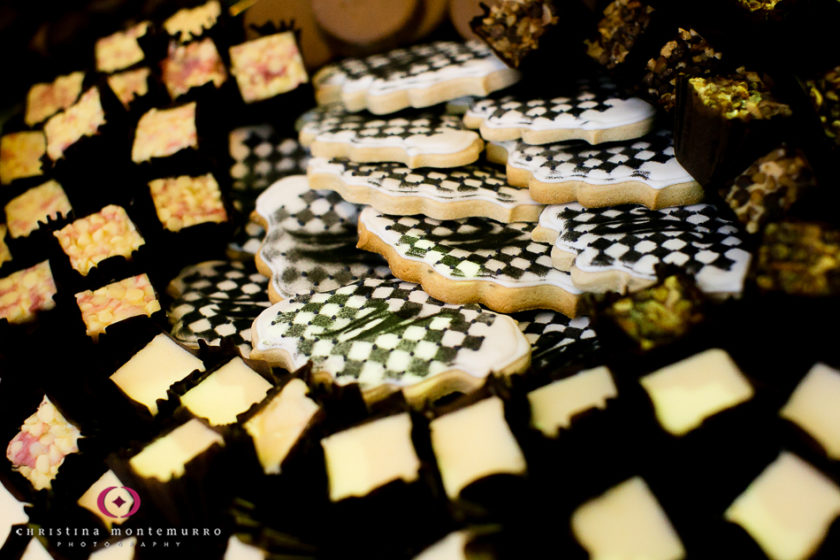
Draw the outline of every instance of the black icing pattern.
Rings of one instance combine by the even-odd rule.
[[[498,315],[481,309],[478,305],[457,306],[443,303],[430,297],[419,285],[395,280],[367,279],[362,282],[344,287],[334,292],[298,296],[289,302],[291,309],[278,314],[271,323],[278,330],[271,335],[299,339],[297,350],[308,357],[317,365],[326,363],[337,379],[349,381],[363,377],[362,381],[399,381],[409,376],[424,378],[434,373],[446,371],[461,350],[480,351],[486,340],[482,332],[496,321]]]
[[[578,358],[594,353],[600,347],[595,332],[590,325],[590,319],[584,316],[571,319],[557,312],[542,310],[534,310],[515,313],[511,315],[518,323],[521,331],[532,345],[531,370],[542,370],[553,367],[559,368]]]
[[[493,57],[491,50],[483,42],[473,41],[462,43],[447,41],[441,41],[433,43],[392,50],[386,53],[373,55],[363,58],[349,58],[325,68],[323,78],[316,84],[329,83],[344,76],[350,80],[360,80],[368,77],[373,78],[378,87],[382,87],[382,82],[396,82],[443,69],[461,66],[472,61]]]
[[[391,221],[385,229],[399,235],[396,244],[399,253],[406,256],[429,260],[430,254],[434,254],[434,267],[455,278],[481,278],[527,282],[554,280],[558,284],[568,284],[565,274],[553,268],[550,257],[551,245],[530,240],[530,232],[535,224],[521,223],[502,224],[488,219],[473,218],[443,221],[422,217],[389,217],[379,214],[378,218]]]
[[[347,112],[339,106],[333,105],[311,110],[301,117],[304,124],[300,135],[312,134],[318,140],[322,136],[345,132],[348,137],[342,140],[350,142],[363,142],[367,139],[397,138],[402,139],[417,135],[430,136],[452,130],[463,130],[464,127],[459,116],[429,112],[403,111],[399,117],[384,119],[372,115]]]
[[[256,195],[278,179],[286,176],[305,173],[306,166],[309,158],[309,151],[299,144],[297,139],[284,137],[276,132],[271,125],[245,127],[232,131],[230,153],[234,163],[231,169],[233,195],[238,198],[252,192],[251,201],[255,200]],[[252,202],[250,208],[254,208]]]
[[[498,126],[509,122],[512,126],[526,125],[539,119],[554,122],[564,121],[571,117],[578,119],[574,127],[584,126],[588,121],[580,117],[585,113],[590,115],[607,112],[618,104],[631,98],[620,93],[616,85],[607,78],[578,80],[576,91],[566,95],[551,97],[538,97],[524,100],[521,96],[508,95],[498,98],[490,98],[479,100],[470,108],[469,112],[488,121],[494,121]],[[649,116],[653,116],[653,108],[651,107]]]
[[[732,221],[724,219],[714,205],[704,204],[653,210],[640,206],[619,206],[607,208],[584,208],[576,203],[549,207],[544,211],[563,224],[555,246],[585,255],[586,265],[608,267],[618,262],[633,269],[661,262],[674,264],[693,274],[698,274],[708,267],[728,272],[742,268],[744,273],[749,255],[739,249],[744,243],[738,228]]]
[[[514,166],[528,169],[541,180],[547,182],[568,180],[573,178],[580,179],[595,178],[599,181],[611,183],[633,179],[645,180],[656,179],[657,170],[664,164],[675,162],[673,139],[670,130],[661,130],[638,141],[598,146],[593,146],[584,142],[529,145],[522,142],[505,143],[508,150],[508,163]]]
[[[230,133],[230,154],[233,164],[230,169],[231,185],[230,197],[233,205],[242,215],[248,216],[254,208],[256,197],[271,184],[282,177],[304,173],[310,157],[309,151],[298,143],[296,138],[283,138],[270,124],[238,128]],[[258,224],[247,223],[237,229],[229,245],[230,250],[238,254],[256,254],[266,231]]]
[[[253,321],[269,304],[267,293],[268,279],[257,272],[252,263],[220,261],[210,261],[187,267],[170,283],[168,290],[174,299],[167,313],[171,326],[171,333],[174,338],[194,347],[200,339],[211,345],[219,345],[223,339],[230,339],[247,358],[250,352],[250,329]]]
[[[345,202],[336,192],[306,190],[299,193],[291,193],[288,199],[273,209],[270,216],[266,216],[269,226],[260,255],[263,261],[272,268],[274,286],[280,294],[292,295],[315,291],[329,291],[368,276],[383,278],[390,277],[390,272],[382,257],[355,248],[358,239],[357,226],[358,206]],[[277,187],[282,189],[285,185],[278,183]]]
[[[508,186],[505,173],[490,165],[474,164],[452,169],[420,168],[413,169],[399,163],[357,163],[334,158],[327,161],[326,165],[333,167],[346,179],[363,179],[368,184],[402,194],[421,194],[421,188],[431,188],[436,196],[444,199],[461,200],[492,191],[498,203],[513,203],[516,198],[515,194],[523,190]],[[315,171],[320,169],[315,165]]]

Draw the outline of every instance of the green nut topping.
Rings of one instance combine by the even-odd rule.
[[[775,100],[759,76],[753,72],[745,72],[741,67],[735,76],[695,77],[689,79],[690,87],[699,97],[703,104],[721,113],[725,119],[738,119],[746,121],[753,119],[767,119],[779,116],[789,116],[793,113],[787,104]]]

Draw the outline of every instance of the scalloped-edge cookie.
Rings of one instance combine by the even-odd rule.
[[[409,107],[426,107],[467,95],[483,96],[517,82],[521,74],[500,61],[484,43],[477,41],[466,42],[439,41],[427,44],[416,45],[362,58],[349,58],[322,68],[312,79],[318,104],[342,103],[348,111],[367,110],[375,114],[387,114]]]
[[[442,221],[420,216],[402,217],[384,215],[369,207],[359,215],[359,247],[385,256],[394,275],[403,280],[420,283],[432,297],[451,303],[481,303],[491,309],[504,313],[534,309],[551,309],[573,318],[578,312],[580,290],[575,287],[569,274],[552,267],[551,245],[533,241],[530,235],[533,224],[519,222],[504,224],[478,218]]]
[[[482,137],[489,141],[503,141],[520,139],[529,144],[540,144],[579,139],[593,144],[637,138],[646,134],[651,130],[655,114],[654,107],[640,98],[623,95],[617,91],[616,85],[605,78],[580,80],[570,94],[551,97],[530,97],[523,95],[513,95],[479,100],[465,113],[463,121],[468,128],[479,129]]]
[[[328,158],[343,158],[358,162],[399,162],[411,167],[458,167],[475,162],[484,148],[484,143],[476,132],[466,129],[458,116],[429,112],[410,112],[386,119],[370,115],[350,113],[336,105],[314,108],[299,119],[304,123],[299,134],[300,143],[309,148],[314,156]]]
[[[274,305],[258,316],[252,327],[252,357],[294,371],[311,361],[315,381],[343,385],[358,383],[367,402],[376,401],[396,390],[402,390],[409,402],[421,404],[453,392],[469,392],[478,388],[491,373],[510,375],[523,372],[528,368],[531,347],[514,320],[507,316],[484,310],[477,305],[459,306],[437,301],[415,284],[392,279],[367,279],[332,291],[296,296]]]
[[[197,348],[199,340],[203,340],[209,345],[220,345],[223,338],[232,340],[246,358],[250,351],[250,328],[254,318],[270,304],[267,292],[268,280],[255,269],[254,265],[236,261],[215,260],[203,262],[186,267],[167,285],[167,292],[173,299],[167,312],[173,338],[190,347]]]
[[[329,291],[368,277],[390,277],[387,266],[380,258],[356,249],[358,206],[345,201],[335,192],[311,190],[306,176],[297,175],[279,179],[258,197],[252,219],[266,228],[266,235],[256,257],[257,269],[270,278],[268,295],[272,303],[296,294],[304,294],[314,291]]]
[[[530,145],[520,141],[510,141],[487,144],[487,156],[490,161],[506,165],[507,180],[512,186],[528,188],[533,199],[544,204],[561,204],[575,201],[586,207],[599,207],[626,204],[642,204],[653,209],[699,203],[705,194],[702,188],[679,163],[674,155],[673,138],[670,130],[662,130],[640,139],[616,144],[594,146],[584,143],[556,143],[544,145]]]
[[[314,158],[309,163],[307,174],[311,188],[335,190],[348,202],[370,205],[381,212],[394,215],[408,215],[421,214],[437,219],[455,219],[469,217],[487,217],[501,222],[524,221],[537,222],[543,206],[533,200],[527,191],[509,186],[504,173],[493,166],[477,164],[451,169],[420,168],[413,169],[397,163],[383,163],[363,164],[336,159]]]
[[[532,236],[537,239],[550,242],[555,237],[551,255],[553,265],[561,270],[570,271],[572,280],[578,289],[592,292],[615,291],[619,292],[634,291],[650,286],[656,281],[655,266],[661,263],[677,266],[694,276],[699,288],[710,295],[732,295],[741,293],[751,257],[742,247],[744,241],[736,224],[722,217],[715,206],[708,204],[653,210],[640,206],[622,206],[609,208],[587,209],[576,203],[546,207]]]

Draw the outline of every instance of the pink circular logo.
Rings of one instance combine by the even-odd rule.
[[[139,495],[134,489],[124,486],[120,487],[113,486],[105,488],[98,496],[97,505],[99,510],[105,515],[112,518],[127,518],[135,514],[139,509],[141,502]]]

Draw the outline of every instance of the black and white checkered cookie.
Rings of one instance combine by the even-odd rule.
[[[314,291],[329,291],[367,277],[390,278],[388,267],[382,259],[356,248],[359,207],[343,200],[336,192],[310,190],[307,178],[301,174],[281,179],[261,194],[257,201],[255,214],[268,230],[256,259],[258,269],[271,279],[269,286],[269,298],[273,301]]]
[[[520,138],[528,144],[541,144],[576,139],[585,140],[591,144],[636,138],[650,131],[655,114],[654,107],[640,98],[628,96],[619,92],[614,84],[605,78],[580,80],[575,91],[569,94],[552,97],[528,97],[522,94],[505,96],[497,99],[483,99],[476,102],[463,117],[468,128],[480,129],[483,138],[490,141],[506,141]]]
[[[251,325],[256,316],[270,305],[267,293],[267,279],[256,271],[253,264],[233,261],[208,261],[186,267],[170,283],[166,290],[173,299],[167,313],[171,326],[171,333],[174,338],[188,346],[197,347],[200,339],[211,345],[220,345],[222,338],[230,338],[246,358],[250,354]]]
[[[364,392],[381,390],[388,385],[406,389],[408,398],[433,398],[449,392],[475,388],[492,372],[507,374],[521,372],[527,367],[530,345],[513,320],[507,316],[484,310],[478,305],[451,305],[434,300],[416,284],[390,279],[368,279],[331,291],[298,296],[278,303],[263,312],[254,323],[253,356],[295,371],[312,360],[314,373],[338,384],[359,383]]]
[[[511,316],[518,322],[521,331],[532,345],[531,362],[531,370],[544,370],[552,368],[560,368],[575,360],[595,352],[599,346],[595,331],[591,328],[589,317],[583,316],[572,319],[553,311],[533,310],[516,313]]]
[[[365,113],[350,113],[336,105],[318,107],[306,113],[299,119],[303,123],[299,136],[301,144],[310,148],[312,154],[319,157],[348,159],[359,162],[396,161],[412,167],[453,167],[465,165],[476,161],[483,148],[483,143],[476,132],[466,130],[459,116],[432,112],[406,111],[395,117],[381,118]]]
[[[439,219],[454,219],[473,216],[488,217],[502,222],[521,221],[536,221],[543,207],[531,198],[527,190],[510,187],[503,172],[492,166],[477,164],[451,169],[420,168],[413,169],[397,163],[383,163],[363,164],[336,159],[314,158],[309,163],[307,174],[312,188],[336,190],[346,201],[370,205],[384,213],[398,215],[420,214]]]
[[[484,43],[477,41],[463,42],[439,41],[430,44],[416,45],[362,58],[350,58],[324,67],[312,78],[319,104],[342,103],[347,110],[356,111],[367,109],[375,114],[386,114],[408,107],[425,107],[466,95],[485,95],[518,81],[519,73],[499,60]]]
[[[652,284],[655,280],[655,266],[660,263],[678,266],[694,276],[700,289],[711,294],[729,294],[740,293],[751,255],[741,247],[745,241],[736,224],[722,217],[714,205],[707,204],[652,210],[638,206],[621,206],[609,208],[587,209],[576,203],[546,207],[540,219],[540,228],[557,232],[552,259],[555,265],[564,270],[572,269],[572,279],[579,288],[623,291],[626,287],[632,290]],[[603,278],[606,273],[613,273],[608,281]]]
[[[479,302],[494,310],[508,312],[539,308],[552,309],[570,316],[576,315],[580,291],[572,284],[570,275],[557,269],[552,265],[550,244],[532,241],[530,234],[533,224],[519,222],[503,224],[486,219],[474,218],[442,221],[420,216],[402,217],[385,215],[367,207],[359,216],[359,246],[385,255],[395,276],[408,281],[420,282],[433,297],[454,303]]]
[[[704,194],[702,188],[675,159],[672,131],[663,129],[638,140],[604,145],[592,146],[583,142],[530,145],[520,141],[509,141],[492,144],[487,153],[493,162],[506,163],[508,183],[520,187],[529,187],[533,198],[545,204],[558,204],[576,201],[588,207],[635,203],[657,208],[678,204],[691,204],[699,202]]]
[[[247,217],[253,210],[257,196],[272,183],[285,176],[305,173],[309,152],[294,138],[286,138],[276,132],[273,126],[267,124],[237,128],[229,133],[229,152],[232,162],[230,172],[232,189],[230,194],[234,208]],[[247,223],[237,229],[229,245],[229,252],[233,255],[252,258],[258,250],[265,233],[262,227],[253,223]]]

